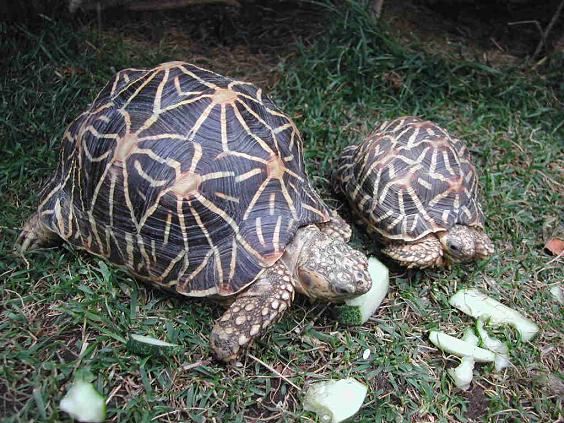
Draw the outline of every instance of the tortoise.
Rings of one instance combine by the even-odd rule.
[[[477,174],[469,151],[462,140],[451,135],[434,123],[412,116],[406,116],[382,123],[359,145],[352,145],[345,148],[340,156],[332,177],[333,185],[337,191],[345,195],[353,211],[375,236],[385,244],[384,253],[404,266],[424,268],[449,265],[453,262],[461,262],[486,258],[494,252],[493,243],[484,231],[485,218],[479,199]]]
[[[275,322],[291,304],[296,291],[314,299],[337,302],[365,293],[371,288],[366,256],[348,245],[351,231],[347,223],[325,204],[310,184],[304,167],[302,139],[294,123],[257,87],[184,62],[168,62],[151,69],[126,69],[117,73],[102,90],[88,109],[72,122],[63,136],[59,163],[54,175],[43,191],[37,211],[26,223],[17,243],[21,251],[54,244],[59,239],[124,267],[135,277],[188,297],[211,297],[225,300],[231,305],[213,327],[210,339],[213,355],[219,360],[229,362],[237,359],[249,344]]]

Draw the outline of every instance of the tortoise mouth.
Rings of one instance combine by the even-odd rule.
[[[471,261],[473,259],[472,258],[460,252],[461,251],[452,250],[447,247],[448,248],[443,248],[443,252],[446,259],[452,262],[462,263]]]
[[[359,278],[356,287],[355,295],[353,296],[357,296],[362,295],[368,292],[372,287],[372,279],[367,270],[366,273],[362,278]]]
[[[337,283],[333,283],[315,270],[307,269],[300,269],[298,273],[299,280],[301,283],[300,291],[305,295],[318,301],[323,301],[335,303],[341,303],[348,299],[353,298],[366,292],[370,287],[370,282],[366,288],[366,282],[359,283],[353,282],[347,283],[341,280]]]

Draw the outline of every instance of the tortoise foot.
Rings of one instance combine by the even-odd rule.
[[[352,234],[352,230],[349,224],[333,209],[331,212],[331,217],[329,222],[323,223],[318,225],[319,229],[324,233],[329,236],[333,238],[341,240],[346,243],[350,241]]]
[[[58,235],[46,227],[41,221],[39,214],[35,213],[25,224],[16,242],[15,248],[22,253],[31,250],[42,247],[47,247],[55,245],[60,241]]]
[[[240,295],[214,326],[210,339],[213,355],[218,361],[229,362],[235,361],[246,347],[250,345],[254,339],[261,336],[269,326],[279,320],[283,313],[290,305],[294,296],[294,286],[291,275],[284,263],[277,263],[273,266],[265,270],[261,277],[247,290]]]
[[[395,260],[401,265],[410,268],[424,268],[444,266],[446,264],[443,255],[442,247],[440,242],[435,235],[431,234],[414,243],[398,243],[388,245],[382,252]]]
[[[490,238],[482,231],[476,231],[475,240],[475,254],[478,259],[484,259],[493,255],[495,251],[494,245]]]

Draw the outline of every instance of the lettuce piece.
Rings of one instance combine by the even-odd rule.
[[[131,352],[140,355],[162,355],[168,352],[175,352],[179,347],[178,345],[166,342],[152,337],[136,334],[130,334],[126,347]]]
[[[429,340],[440,349],[446,352],[462,358],[468,356],[472,356],[476,362],[495,362],[495,354],[488,350],[479,347],[449,335],[443,332],[435,331],[431,331],[429,334]]]
[[[339,423],[355,415],[361,407],[367,394],[368,389],[365,385],[352,378],[338,380],[331,380],[312,384],[308,389],[304,398],[303,405],[305,410],[312,411],[319,415],[321,421],[325,423]]]
[[[447,372],[452,378],[454,382],[456,387],[460,389],[465,391],[469,389],[471,382],[473,378],[473,372],[475,361],[472,356],[466,356],[461,359],[461,364],[455,368],[449,369],[448,368]]]
[[[477,347],[480,341],[480,340],[478,336],[477,337],[472,327],[468,327],[464,332],[462,339],[462,340],[471,344]]]
[[[105,420],[106,410],[105,398],[94,388],[93,384],[82,380],[78,380],[73,383],[67,393],[62,399],[60,403],[60,409],[68,414],[73,418],[81,422],[102,422]]]
[[[386,266],[373,257],[368,258],[368,271],[372,280],[372,285],[370,290],[364,294],[345,301],[345,305],[340,306],[336,308],[337,318],[341,323],[348,325],[362,325],[371,317],[380,305],[388,292],[389,286],[389,272]]]
[[[482,319],[478,319],[476,324],[476,328],[481,340],[482,346],[491,351],[496,353],[496,358],[494,361],[496,371],[501,371],[510,364],[509,357],[509,350],[506,344],[496,338],[489,335],[484,326],[484,322]]]
[[[484,319],[494,326],[506,324],[513,326],[519,333],[524,341],[529,341],[535,337],[539,330],[539,328],[534,322],[527,318],[517,311],[506,306],[475,289],[462,289],[454,294],[449,301],[450,305],[471,316],[477,319]]]

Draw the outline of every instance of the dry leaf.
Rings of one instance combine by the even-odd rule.
[[[544,249],[550,252],[551,254],[556,255],[561,255],[564,250],[564,240],[559,238],[550,238],[545,244]]]

